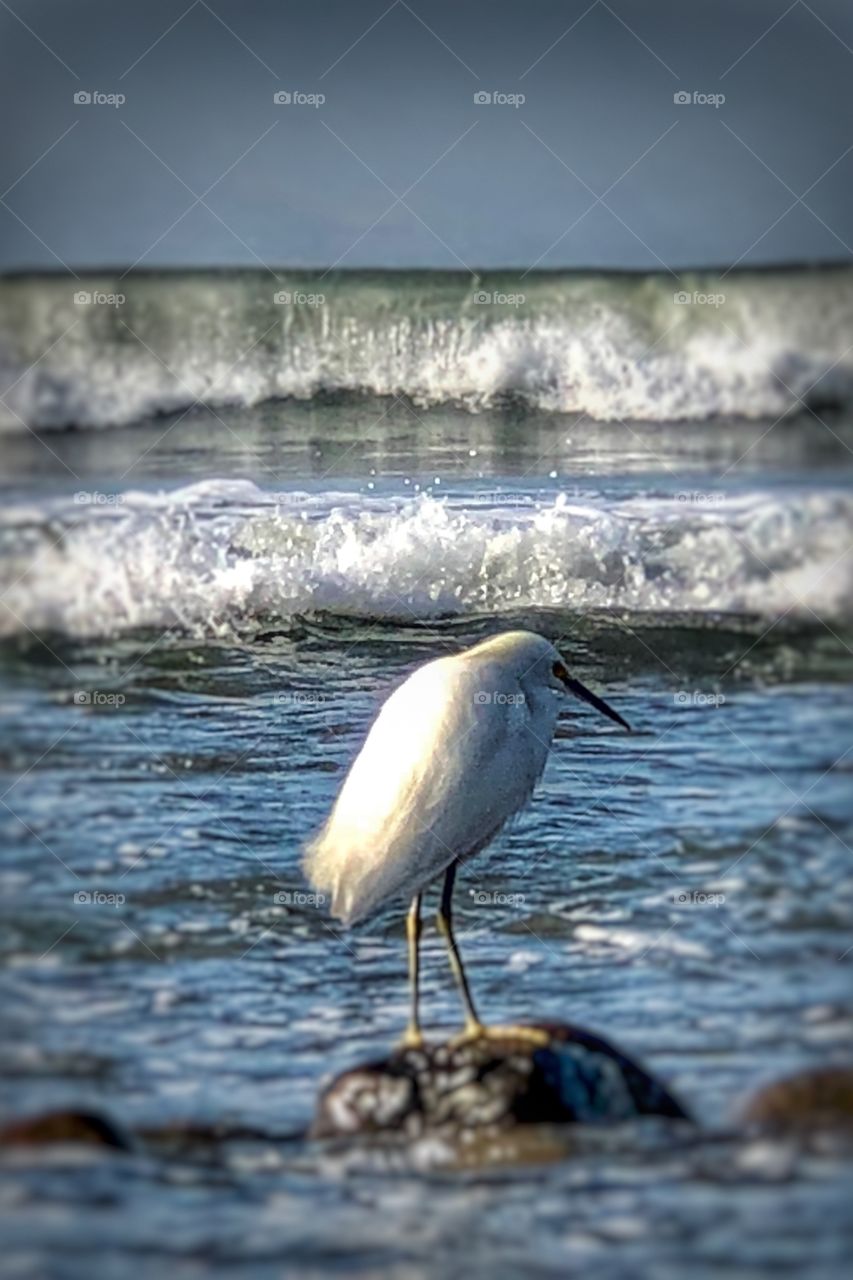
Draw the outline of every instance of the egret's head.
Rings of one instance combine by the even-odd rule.
[[[606,716],[622,726],[630,732],[630,726],[625,719],[604,701],[585,686],[576,678],[571,676],[558,651],[552,646],[552,658],[550,670],[549,685],[561,692],[567,692],[584,701]]]
[[[569,693],[590,705],[603,714],[630,731],[628,723],[604,701],[571,675],[562,655],[550,641],[535,633],[518,631],[504,633],[481,643],[470,653],[479,657],[506,663],[525,690],[534,697],[547,689],[562,695]]]

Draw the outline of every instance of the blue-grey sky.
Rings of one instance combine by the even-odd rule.
[[[853,251],[853,4],[842,0],[565,0],[172,0],[0,0],[0,92],[6,125],[0,151],[0,267],[243,265],[469,267],[642,267],[848,259]],[[123,104],[75,102],[75,94],[125,95]],[[325,96],[321,104],[293,100],[296,94]]]

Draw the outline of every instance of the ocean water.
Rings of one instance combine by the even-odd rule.
[[[282,272],[262,271],[108,274],[72,280],[65,276],[22,276],[4,280],[0,289],[0,371],[5,375],[0,427],[82,425],[107,426],[195,405],[252,406],[276,397],[308,398],[347,391],[378,396],[404,395],[420,408],[451,402],[475,410],[512,403],[549,412],[582,413],[595,420],[698,420],[730,414],[754,418],[850,402],[853,390],[849,345],[853,326],[853,271],[849,266],[718,274],[487,273],[476,280],[461,272]]]
[[[3,891],[0,1105],[7,1119],[63,1106],[103,1111],[133,1131],[184,1120],[254,1131],[221,1144],[212,1158],[29,1149],[0,1160],[5,1273],[13,1276],[386,1275],[819,1276],[846,1275],[852,1162],[831,1140],[804,1149],[741,1132],[737,1111],[760,1084],[805,1067],[851,1061],[853,941],[853,444],[851,274],[828,271],[684,278],[684,292],[727,295],[724,303],[673,302],[671,279],[606,277],[484,278],[484,293],[527,292],[524,304],[472,301],[456,277],[153,276],[81,280],[78,291],[126,294],[123,304],[75,304],[67,280],[22,278],[0,284],[0,365],[8,375],[0,533]],[[650,1128],[582,1135],[568,1160],[453,1172],[435,1143],[387,1153],[322,1150],[302,1136],[323,1078],[389,1048],[407,1016],[402,904],[344,934],[305,893],[298,860],[384,697],[417,663],[519,624],[559,641],[574,671],[630,719],[631,737],[579,704],[566,705],[544,779],[528,811],[458,878],[458,934],[482,1010],[490,1019],[561,1018],[605,1034],[662,1076],[702,1124],[702,1137],[675,1141]],[[424,1020],[436,1035],[457,1027],[460,1011],[437,937],[424,941]],[[320,294],[324,303],[275,303],[274,290]]]

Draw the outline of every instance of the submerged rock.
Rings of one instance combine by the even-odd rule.
[[[568,1024],[549,1023],[527,1028],[492,1029],[488,1036],[415,1048],[400,1047],[385,1058],[350,1069],[334,1079],[320,1095],[311,1135],[320,1138],[397,1133],[413,1137],[429,1131],[508,1128],[523,1125],[618,1123],[645,1115],[689,1120],[683,1107],[658,1080],[600,1037]],[[535,1039],[524,1031],[538,1033]]]
[[[798,1136],[828,1134],[846,1143],[853,1143],[853,1067],[829,1066],[804,1070],[784,1079],[770,1083],[759,1089],[743,1110],[742,1121],[749,1127],[774,1136]]]
[[[51,1112],[11,1122],[0,1129],[0,1146],[35,1146],[65,1143],[112,1147],[121,1150],[130,1150],[132,1146],[130,1139],[108,1118],[94,1113],[67,1110]]]
[[[740,1111],[737,1123],[723,1133],[703,1133],[664,1085],[606,1040],[569,1024],[547,1023],[525,1029],[503,1028],[477,1039],[396,1049],[386,1057],[351,1068],[333,1079],[320,1094],[312,1129],[284,1132],[232,1123],[173,1119],[129,1133],[106,1115],[66,1109],[14,1120],[0,1128],[0,1147],[35,1147],[70,1144],[141,1152],[167,1162],[179,1160],[227,1168],[231,1160],[281,1160],[317,1138],[323,1155],[400,1160],[417,1168],[474,1168],[542,1163],[590,1152],[594,1154],[657,1151],[677,1145],[759,1138],[738,1156],[739,1168],[766,1178],[787,1176],[791,1159],[777,1140],[848,1150],[853,1140],[853,1068],[831,1067],[814,1068],[762,1087]]]

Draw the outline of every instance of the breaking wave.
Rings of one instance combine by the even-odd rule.
[[[780,496],[757,491],[711,502],[692,500],[692,495],[604,500],[574,499],[562,493],[544,503],[518,493],[499,503],[460,503],[427,495],[396,502],[345,494],[269,494],[247,481],[208,481],[160,495],[130,492],[88,502],[60,499],[34,507],[7,507],[0,526],[0,590],[5,586],[1,633],[57,632],[72,636],[109,635],[136,629],[175,627],[197,635],[237,633],[259,620],[320,610],[405,621],[525,608],[622,609],[653,614],[737,612],[776,617],[788,611],[837,619],[849,615],[853,593],[853,568],[839,548],[849,547],[853,525],[853,494],[839,490]]]
[[[581,412],[596,420],[668,420],[779,415],[802,406],[853,401],[853,270],[838,268],[678,276],[583,273],[494,274],[475,279],[458,273],[178,272],[89,277],[79,281],[47,276],[10,278],[0,283],[0,377],[5,390],[0,422],[6,429],[117,425],[202,404],[250,406],[269,399],[346,393],[406,397],[422,407],[451,401],[473,411],[513,401],[544,411]]]

